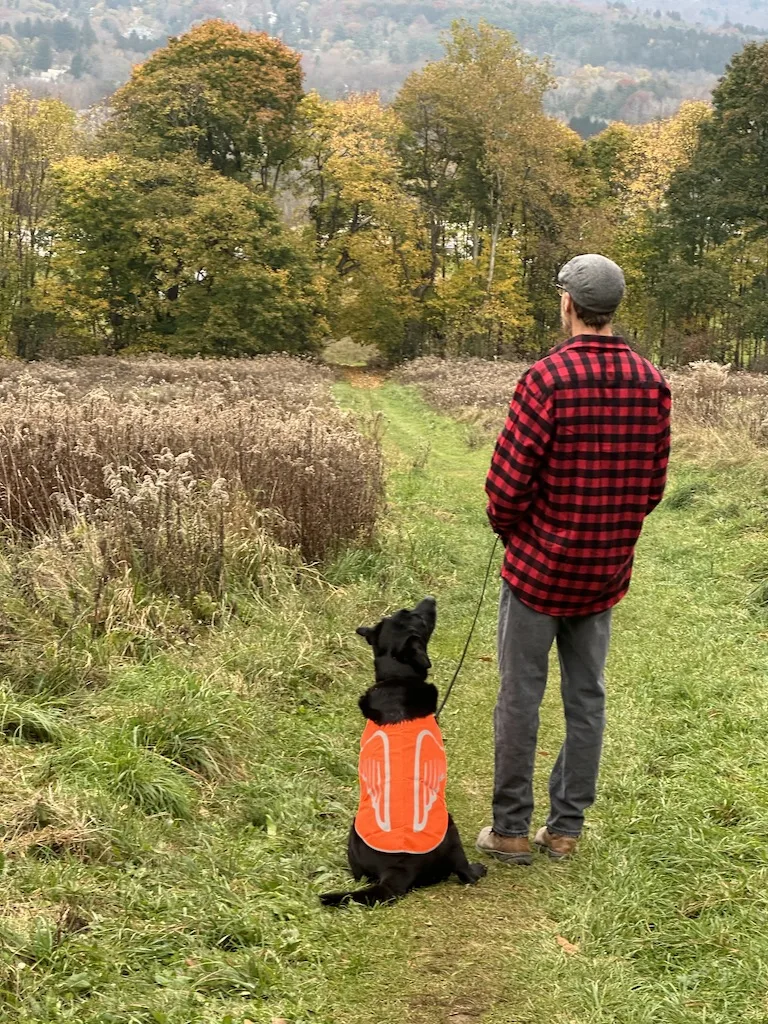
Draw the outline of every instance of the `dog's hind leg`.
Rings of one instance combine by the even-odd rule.
[[[370,850],[358,836],[353,822],[349,833],[347,850],[349,867],[355,881],[359,883],[365,878],[369,878],[373,881],[378,878],[378,874],[371,874],[370,867],[366,859],[366,854],[370,855]]]
[[[324,906],[335,907],[350,903],[355,903],[367,906],[372,906],[377,903],[386,903],[403,896],[408,890],[409,886],[406,880],[400,872],[384,873],[379,882],[360,890],[336,893],[321,894],[320,901]]]

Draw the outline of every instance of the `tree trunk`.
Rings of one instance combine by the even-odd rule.
[[[501,210],[499,209],[492,229],[488,276],[487,283],[487,294],[491,294],[494,281],[498,240],[501,228]]]
[[[480,235],[477,211],[474,212],[473,232],[473,253],[472,257],[473,263],[477,264],[480,253]]]

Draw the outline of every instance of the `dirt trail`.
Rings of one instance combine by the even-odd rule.
[[[543,935],[556,965],[558,924],[547,917],[544,906],[552,875],[543,859],[527,875],[491,863],[489,875],[475,890],[449,885],[421,891],[366,920],[366,946],[388,950],[386,965],[355,979],[354,991],[339,992],[333,1010],[334,1024],[500,1024],[540,1024],[527,1005],[528,993],[517,984],[523,947],[538,946]],[[439,631],[433,642],[436,686],[445,687],[459,658],[470,627],[491,542],[481,495],[490,452],[468,449],[462,426],[429,410],[412,390],[399,387],[379,375],[362,372],[346,376],[337,393],[341,405],[362,414],[384,417],[384,449],[389,462],[390,529],[406,563],[414,563],[413,593],[434,592],[439,595]],[[491,788],[493,706],[495,702],[495,601],[490,594],[479,620],[471,651],[443,723],[450,754],[450,804],[469,852],[476,834],[488,821]]]
[[[386,379],[384,375],[360,368],[343,368],[343,379],[351,386],[363,390],[373,390],[379,388],[384,384]]]

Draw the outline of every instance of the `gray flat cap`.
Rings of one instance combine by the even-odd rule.
[[[626,287],[624,273],[618,265],[604,256],[596,254],[588,254],[575,257],[563,267],[558,276],[558,285],[571,295],[572,299],[583,309],[596,313],[608,314],[616,310],[623,299]]]

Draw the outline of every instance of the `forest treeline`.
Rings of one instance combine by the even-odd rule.
[[[512,32],[527,51],[554,59],[559,89],[548,96],[548,110],[587,135],[613,119],[641,123],[675,112],[683,99],[704,99],[732,56],[751,38],[765,36],[768,26],[763,0],[718,0],[716,8],[660,2],[642,9],[619,2],[581,4],[554,0],[390,0],[374,5],[362,0],[245,0],[225,4],[220,0],[155,0],[137,5],[131,0],[51,0],[12,0],[4,9],[0,29],[0,78],[40,95],[45,91],[82,110],[109,95],[129,78],[133,65],[173,37],[210,18],[226,17],[245,29],[267,32],[302,53],[308,86],[331,98],[361,91],[377,91],[390,102],[409,74],[442,55],[441,36],[458,17],[476,24],[481,19]]]
[[[524,357],[543,351],[559,333],[556,269],[577,251],[602,250],[624,265],[630,287],[620,324],[638,347],[665,364],[706,357],[752,366],[767,354],[768,205],[763,184],[768,168],[768,44],[750,43],[733,59],[709,104],[687,102],[673,118],[638,127],[616,122],[586,142],[543,109],[553,72],[501,28],[455,22],[440,57],[409,77],[390,105],[371,93],[333,101],[305,91],[299,54],[274,37],[209,20],[155,52],[111,99],[108,117],[83,119],[61,101],[12,92],[0,113],[0,341],[6,354],[29,358],[93,352],[153,351],[231,355],[271,351],[312,352],[330,338],[348,337],[375,346],[389,362],[425,353]]]

